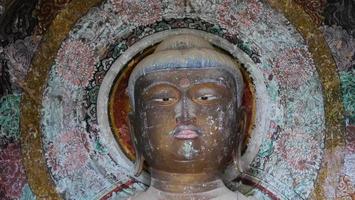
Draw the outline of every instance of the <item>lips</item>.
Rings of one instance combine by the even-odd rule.
[[[199,132],[196,127],[190,126],[180,126],[174,131],[174,135],[173,133],[174,138],[179,139],[186,140],[190,139],[194,139],[198,137],[199,137]]]

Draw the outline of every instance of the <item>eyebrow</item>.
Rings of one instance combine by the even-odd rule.
[[[143,89],[142,93],[144,94],[153,87],[157,85],[168,85],[175,88],[177,87],[173,84],[167,81],[158,81],[160,82],[155,82],[149,85]]]
[[[227,88],[228,86],[228,84],[226,84],[226,80],[224,78],[223,80],[219,79],[207,79],[200,82],[201,83],[218,83],[216,84],[224,87]]]
[[[223,87],[228,88],[228,84],[226,84],[226,80],[224,79],[206,79],[196,84],[209,83],[214,83]],[[157,85],[168,85],[174,88],[176,88],[176,86],[170,82],[166,81],[157,81],[159,82],[155,82],[149,85],[143,89],[142,94],[144,94],[153,87]],[[195,84],[197,83],[193,83],[193,85]]]

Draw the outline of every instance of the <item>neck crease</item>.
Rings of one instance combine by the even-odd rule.
[[[219,173],[206,173],[190,174],[172,173],[160,171],[152,169],[151,174],[151,187],[163,192],[170,193],[180,193],[189,194],[193,193],[195,194],[205,192],[213,191],[213,190],[225,188],[223,181],[219,177]]]

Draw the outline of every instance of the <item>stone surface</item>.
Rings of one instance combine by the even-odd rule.
[[[242,185],[238,190],[260,199],[301,199],[318,198],[311,194],[315,189],[330,199],[350,199],[354,197],[354,131],[355,45],[353,19],[340,3],[317,1],[295,1],[295,9],[283,9],[284,15],[276,10],[283,4],[256,0],[236,1],[226,0],[192,1],[143,1],[110,0],[102,2],[92,1],[86,5],[75,1],[52,2],[38,2],[37,12],[38,26],[34,28],[30,17],[24,17],[30,21],[21,32],[20,38],[15,30],[6,33],[6,41],[0,49],[0,80],[1,84],[0,117],[0,164],[2,169],[10,169],[4,173],[0,173],[0,199],[27,199],[44,197],[54,191],[65,199],[125,199],[146,188],[147,184],[146,177],[134,178],[129,158],[124,158],[121,148],[123,143],[129,150],[129,139],[119,145],[114,131],[102,127],[97,110],[104,100],[108,106],[109,96],[103,98],[99,96],[103,86],[112,87],[104,84],[106,76],[113,71],[117,74],[129,64],[125,57],[132,57],[140,51],[158,41],[153,39],[155,34],[173,34],[175,29],[184,28],[211,34],[226,41],[215,43],[232,54],[242,63],[254,86],[255,111],[253,115],[262,126],[250,130],[251,139],[244,158],[245,171],[241,178]],[[321,43],[312,43],[313,33],[304,29],[312,23],[323,32],[328,48]],[[291,23],[297,9],[304,9],[307,14],[294,17],[300,20],[308,16],[312,21]],[[44,168],[37,180],[49,180],[50,185],[32,179],[38,162]],[[344,112],[340,110],[327,110],[334,101],[341,98],[342,102]],[[325,64],[320,63],[330,49],[334,61],[323,60]],[[117,126],[121,133],[128,130],[123,124]],[[20,116],[25,131],[20,135]],[[331,138],[330,130],[342,133]],[[335,60],[337,71],[330,67]],[[340,80],[341,88],[333,90]],[[54,19],[58,9],[64,10]],[[73,8],[80,8],[80,12],[73,13]],[[26,185],[25,167],[29,181]],[[238,186],[233,182],[229,182],[232,188]],[[35,51],[42,53],[33,58]],[[324,17],[327,25],[321,26]],[[320,16],[325,7],[325,16]],[[52,18],[54,23],[48,28]],[[25,161],[22,166],[21,155]],[[128,74],[127,69],[121,76]],[[354,8],[347,5],[347,10]],[[42,44],[37,48],[42,37]],[[253,153],[252,149],[260,149]]]

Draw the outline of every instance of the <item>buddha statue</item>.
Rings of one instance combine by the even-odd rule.
[[[144,159],[151,176],[151,184],[148,190],[129,199],[135,200],[210,200],[224,200],[249,199],[241,194],[230,190],[224,185],[221,176],[226,167],[232,163],[238,163],[238,146],[241,137],[244,118],[241,106],[244,85],[242,76],[235,61],[231,57],[214,47],[207,41],[200,37],[186,34],[172,36],[164,40],[158,45],[153,54],[146,57],[137,64],[129,79],[128,90],[132,111],[129,115],[131,135],[136,152],[136,176],[142,171]]]

